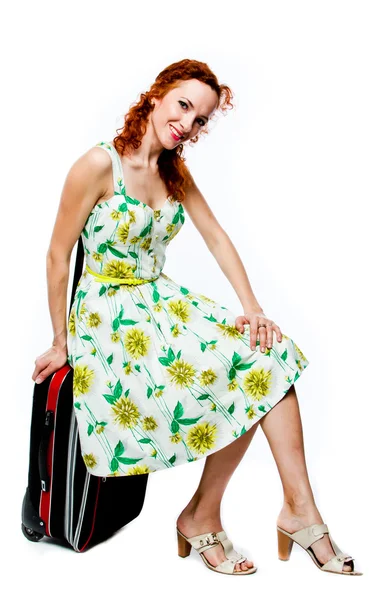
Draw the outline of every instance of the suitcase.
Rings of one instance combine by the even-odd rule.
[[[28,540],[36,542],[47,536],[78,552],[82,552],[105,540],[139,515],[143,507],[149,473],[115,477],[98,477],[88,473],[82,457],[77,424],[73,406],[73,370],[68,363],[46,378],[42,383],[34,385],[31,421],[28,483],[22,505],[22,532]],[[83,243],[80,235],[78,243],[70,306],[73,304],[76,287],[82,272],[84,254]]]

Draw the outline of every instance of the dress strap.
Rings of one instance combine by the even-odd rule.
[[[119,156],[115,149],[112,145],[107,142],[102,141],[94,145],[104,149],[110,155],[112,162],[113,182],[114,188],[114,192],[122,193],[122,188],[124,187],[123,178],[123,171]]]

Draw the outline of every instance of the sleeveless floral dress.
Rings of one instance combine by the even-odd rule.
[[[261,353],[258,339],[255,351],[251,350],[249,324],[242,335],[235,326],[236,315],[220,303],[169,278],[163,271],[168,246],[185,222],[185,210],[179,201],[170,196],[160,210],[155,210],[137,199],[127,196],[120,157],[112,143],[100,142],[96,144],[110,155],[113,167],[114,196],[95,206],[90,213],[81,234],[84,246],[86,265],[78,284],[68,320],[68,363],[73,369],[73,399],[83,460],[89,473],[104,477],[151,473],[201,459],[223,448],[242,435],[279,402],[309,363],[299,347],[287,336],[279,343],[274,332],[273,347]]]

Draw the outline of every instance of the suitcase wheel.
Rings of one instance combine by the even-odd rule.
[[[22,531],[25,536],[28,540],[33,542],[37,542],[44,537],[41,533],[35,531],[27,527],[22,523],[21,526]]]

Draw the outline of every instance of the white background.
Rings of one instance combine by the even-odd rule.
[[[375,552],[376,370],[375,221],[376,187],[376,3],[359,0],[188,2],[67,1],[63,2],[11,2],[1,9],[2,92],[1,151],[3,386],[1,439],[3,584],[12,594],[37,599],[42,593],[59,598],[150,597],[159,592],[180,598],[231,597],[317,598],[324,592],[343,598],[370,598],[377,558]],[[112,140],[129,107],[168,64],[187,57],[203,61],[233,90],[235,109],[218,118],[208,134],[193,148],[187,148],[187,163],[208,203],[235,245],[245,265],[254,293],[266,313],[296,342],[311,362],[296,385],[300,405],[309,475],[318,508],[338,546],[356,558],[356,568],[365,572],[362,577],[340,577],[320,571],[296,543],[289,562],[278,561],[275,524],[283,499],[278,472],[261,427],[229,484],[222,503],[223,526],[237,549],[252,559],[259,570],[251,577],[224,577],[206,569],[195,551],[185,561],[177,556],[175,522],[196,489],[205,460],[150,475],[144,507],[139,517],[106,542],[80,555],[47,539],[33,545],[21,533],[21,502],[26,489],[34,360],[50,346],[53,334],[48,310],[45,259],[65,177],[75,160],[99,141]],[[239,315],[243,311],[238,298],[187,215],[185,226],[169,247],[164,272],[187,287],[216,299]]]

